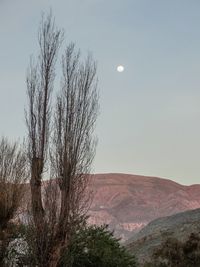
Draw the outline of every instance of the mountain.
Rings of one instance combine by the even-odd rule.
[[[131,237],[133,233],[137,232],[151,221],[157,218],[171,215],[183,211],[195,209],[200,207],[200,185],[195,185],[187,186],[181,185],[171,180],[144,176],[124,174],[95,174],[92,179],[91,186],[94,194],[94,198],[89,213],[90,216],[89,223],[96,224],[101,224],[105,223],[110,225],[110,228],[115,230],[116,236],[120,236],[122,240],[126,240]]]
[[[109,173],[107,174],[96,174],[92,175],[90,186],[93,192],[93,200],[89,212],[90,217],[87,221],[91,224],[95,224],[99,225],[104,224],[109,224],[110,229],[114,230],[115,235],[122,238],[122,242],[128,239],[151,221],[157,218],[171,215],[183,211],[200,208],[200,185],[195,185],[187,186],[181,185],[171,180],[154,177],[124,174],[117,174]],[[30,189],[27,188],[26,201],[23,202],[26,203],[30,201]],[[47,181],[42,184],[45,185]]]
[[[185,241],[191,233],[200,233],[200,209],[196,209],[161,218],[155,220],[150,223],[125,243],[126,246],[130,252],[134,253],[141,264],[150,259],[152,254],[155,249],[161,245],[166,239],[170,237],[175,238],[181,241]]]

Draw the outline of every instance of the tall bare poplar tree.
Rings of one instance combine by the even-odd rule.
[[[36,66],[31,62],[27,78],[28,107],[26,115],[26,121],[28,129],[29,156],[31,168],[31,191],[32,209],[35,226],[39,230],[43,224],[44,216],[44,211],[42,203],[41,186],[42,175],[44,171],[45,164],[47,160],[47,155],[49,146],[51,107],[51,96],[55,74],[55,66],[58,50],[61,43],[61,31],[56,29],[51,14],[46,19],[42,19],[38,35],[40,52]]]
[[[87,209],[89,197],[89,193],[86,189],[89,179],[90,168],[95,152],[96,143],[93,137],[93,132],[98,110],[98,98],[96,74],[96,64],[89,55],[85,63],[80,63],[80,53],[75,51],[74,44],[70,44],[67,48],[62,58],[62,68],[63,72],[62,85],[62,89],[57,98],[56,109],[54,120],[54,133],[53,140],[52,163],[56,177],[58,177],[58,182],[61,194],[60,211],[58,221],[58,226],[55,238],[55,243],[53,251],[53,257],[62,250],[62,243],[65,247],[70,242],[70,238],[77,226],[83,218]],[[52,262],[56,261],[55,257]],[[56,264],[51,266],[57,266]]]
[[[29,154],[31,170],[31,196],[32,210],[35,238],[35,243],[37,262],[38,266],[43,266],[54,267],[58,266],[63,252],[69,246],[72,235],[84,217],[89,198],[86,189],[88,184],[90,168],[95,152],[95,140],[93,137],[93,133],[98,111],[98,98],[96,72],[96,65],[90,55],[83,63],[80,60],[80,53],[75,51],[74,44],[68,45],[62,57],[62,73],[61,89],[57,96],[54,110],[50,100],[55,72],[55,64],[58,50],[60,46],[62,38],[62,32],[56,29],[50,14],[42,23],[39,32],[39,37],[40,53],[37,65],[31,64],[27,78],[27,87],[29,103],[26,115],[29,137]],[[49,180],[44,187],[44,194],[42,194],[42,176],[44,171],[50,167],[49,173],[55,180]],[[54,115],[52,118],[50,112],[53,108]]]
[[[42,177],[44,172],[47,168],[48,162],[48,156],[51,121],[51,97],[55,75],[55,65],[57,58],[58,52],[62,39],[62,32],[56,28],[51,13],[47,17],[43,17],[40,26],[38,34],[39,50],[39,55],[36,63],[35,64],[31,58],[30,66],[28,70],[27,79],[28,108],[26,111],[26,122],[28,130],[28,154],[30,163],[31,181],[30,179],[31,195],[31,208],[34,230],[34,253],[39,266],[48,266],[46,262],[50,248],[48,247],[49,243],[46,237],[47,221],[45,217],[45,211],[43,203],[42,190]]]

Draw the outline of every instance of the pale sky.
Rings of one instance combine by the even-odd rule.
[[[98,61],[98,70],[101,112],[98,121],[96,132],[99,140],[96,156],[93,166],[94,173],[117,172],[156,176],[171,179],[184,184],[200,183],[200,0],[48,0],[0,0],[0,135],[8,135],[11,139],[22,138],[26,133],[24,118],[24,108],[26,104],[26,73],[30,55],[37,53],[37,31],[42,11],[47,12],[51,7],[56,20],[57,25],[65,29],[67,42],[74,41],[84,54],[92,50],[94,58]],[[123,65],[126,69],[121,73],[116,71],[117,65]]]

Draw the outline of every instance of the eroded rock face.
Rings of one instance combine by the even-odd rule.
[[[91,185],[94,193],[94,197],[89,214],[90,214],[89,223],[96,224],[100,224],[105,223],[110,225],[111,229],[115,230],[116,235],[122,237],[123,241],[131,237],[133,233],[137,232],[151,221],[157,218],[174,214],[183,211],[199,208],[200,206],[200,185],[184,186],[170,180],[152,177],[122,174],[97,174],[93,176]]]

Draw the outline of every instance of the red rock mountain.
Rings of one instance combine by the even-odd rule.
[[[106,223],[110,225],[110,228],[115,230],[116,235],[122,237],[122,241],[128,239],[134,232],[138,231],[148,223],[157,218],[174,214],[183,211],[199,208],[200,206],[200,185],[184,186],[170,180],[153,177],[135,175],[119,174],[95,174],[92,179],[92,188],[94,193],[94,197],[92,205],[91,204],[89,223],[100,224]]]

